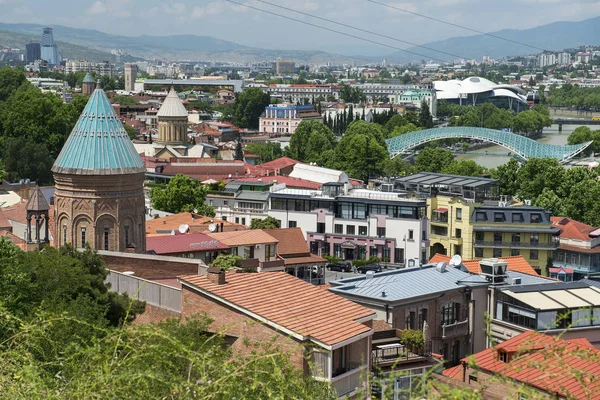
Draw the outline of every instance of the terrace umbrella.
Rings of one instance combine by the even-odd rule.
[[[426,352],[429,348],[429,344],[431,341],[431,334],[429,326],[427,322],[425,321],[424,320],[423,327],[423,332],[424,346],[424,350],[426,350]]]

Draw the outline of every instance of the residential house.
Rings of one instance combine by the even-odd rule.
[[[560,229],[560,247],[553,252],[553,264],[557,267],[562,267],[573,270],[575,279],[579,279],[588,275],[592,275],[600,273],[600,229],[566,217],[551,217],[553,226]]]
[[[279,241],[275,238],[264,231],[259,229],[249,230],[227,232],[207,233],[208,236],[231,248],[231,254],[239,256],[243,258],[241,267],[255,269],[259,272],[266,271],[283,271],[286,267],[283,259],[277,257],[277,248]]]
[[[163,256],[170,256],[199,259],[206,264],[210,264],[218,255],[229,253],[230,247],[213,238],[201,233],[191,233],[189,234],[161,235],[155,236],[150,236],[146,238],[146,249],[147,253]]]
[[[461,364],[444,371],[444,376],[466,383],[479,393],[484,390],[495,398],[510,398],[519,399],[532,398],[563,399],[567,398],[584,400],[596,398],[600,390],[600,381],[596,378],[600,373],[600,352],[586,338],[560,338],[532,331],[518,334],[506,341],[461,360]]]
[[[397,264],[406,264],[409,260],[426,261],[428,257],[429,242],[427,234],[428,228],[428,221],[426,217],[426,201],[403,198],[394,193],[387,193],[363,189],[349,189],[349,183],[325,183],[320,190],[289,189],[284,185],[273,186],[270,193],[268,215],[278,219],[283,227],[300,227],[305,234],[310,247],[311,253],[319,255],[332,255],[348,260],[357,260],[375,257]]]
[[[212,192],[207,195],[206,202],[215,208],[216,217],[229,221],[246,226],[250,226],[253,219],[263,219],[267,217],[269,190],[273,183],[271,182],[263,182],[260,178],[255,182],[250,182],[242,180],[229,180],[222,192]]]
[[[330,382],[341,398],[352,398],[366,384],[369,374],[373,311],[294,277],[286,273],[278,272],[256,274],[248,273],[227,273],[211,268],[205,276],[183,276],[179,278],[182,285],[182,314],[185,319],[200,313],[206,313],[213,321],[209,329],[237,338],[233,344],[233,349],[245,352],[253,351],[255,342],[271,342],[290,355],[291,362],[307,375],[326,382]]]
[[[169,235],[176,233],[206,233],[212,230],[216,232],[223,232],[244,230],[248,229],[245,226],[216,218],[204,216],[196,213],[188,212],[177,213],[179,214],[168,215],[163,217],[150,219],[146,221],[146,236]]]

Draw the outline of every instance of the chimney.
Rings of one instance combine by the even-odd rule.
[[[225,280],[225,272],[219,268],[213,267],[209,267],[207,271],[207,277],[208,281],[217,285],[222,285],[226,283]]]

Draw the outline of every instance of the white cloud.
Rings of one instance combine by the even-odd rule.
[[[97,0],[99,1],[94,2],[91,7],[86,10],[87,15],[88,14],[95,15],[103,14],[107,13],[108,9],[106,5],[103,1]]]
[[[163,11],[169,14],[182,14],[186,12],[186,5],[182,3],[172,2],[162,6]]]

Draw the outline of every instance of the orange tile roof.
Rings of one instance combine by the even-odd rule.
[[[496,346],[485,350],[463,359],[461,362],[468,363],[477,369],[491,372],[535,387],[552,394],[577,399],[592,399],[600,392],[600,382],[597,378],[600,373],[600,350],[595,349],[587,340],[578,339],[566,340],[533,331],[527,331]],[[498,349],[509,353],[508,362],[503,362],[498,359]],[[443,375],[449,376],[453,372],[446,370]]]
[[[268,162],[263,163],[258,166],[263,169],[274,170],[278,170],[287,167],[293,166],[298,163],[300,162],[298,161],[284,156],[279,158],[278,158]]]
[[[223,223],[225,229],[232,230],[236,228],[240,228],[237,230],[247,230],[245,226],[214,218],[188,212],[184,212],[146,221],[146,233],[154,235],[159,231],[165,231],[178,230],[180,226],[185,224],[189,226],[191,231],[201,231],[208,230],[208,227],[213,220],[215,225]]]
[[[539,276],[539,275],[527,261],[521,256],[506,256],[508,257],[500,257],[508,263],[508,270],[530,275]],[[482,260],[476,259],[474,260],[463,260],[463,264],[470,273],[477,274],[481,273],[481,269],[479,263]],[[448,263],[452,257],[441,254],[436,254],[430,259],[430,263],[444,262]]]
[[[301,229],[302,228],[295,228],[267,229],[261,230],[264,232],[275,238],[279,241],[277,253],[282,256],[291,255],[309,255],[310,251]]]
[[[599,229],[597,228],[569,218],[563,217],[551,217],[551,219],[553,226],[561,229],[560,238],[580,240],[585,241],[591,241],[590,233]]]
[[[262,230],[258,229],[254,229],[252,230],[236,231],[230,232],[208,233],[206,234],[215,239],[228,246],[247,246],[259,244],[275,244],[279,241]]]
[[[390,324],[383,320],[373,320],[372,324],[374,331],[382,331],[391,330],[392,328],[392,326]]]
[[[26,223],[26,213],[27,215],[26,206],[26,201],[22,199],[21,202],[8,207],[0,208],[0,228],[12,229],[12,226],[9,220],[16,221],[22,223]]]
[[[462,380],[462,376],[463,366],[460,364],[453,367],[447,369],[443,371],[443,376],[445,376],[453,379]]]
[[[226,275],[226,283],[221,285],[213,283],[205,276],[194,275],[179,277],[181,282],[191,288],[217,297],[221,300],[237,307],[243,312],[260,317],[266,321],[300,336],[302,340],[313,340],[326,346],[332,346],[362,334],[368,334],[372,329],[357,320],[371,318],[375,316],[373,311],[335,294],[313,285],[284,272],[265,272],[261,273],[230,273]]]

